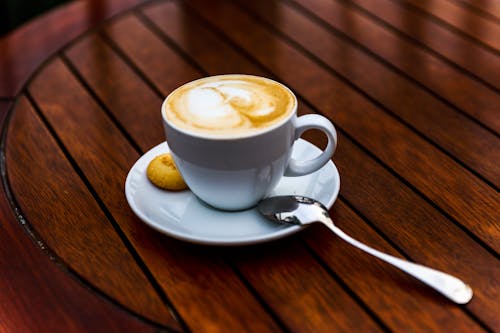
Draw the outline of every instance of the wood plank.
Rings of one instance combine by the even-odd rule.
[[[231,253],[230,258],[258,293],[265,301],[282,319],[288,330],[294,332],[361,332],[380,332],[384,331],[351,297],[338,282],[333,279],[329,274],[311,255],[300,240],[295,238],[288,241],[280,241],[267,245],[261,245],[257,247],[239,249]]]
[[[430,91],[443,98],[453,106],[461,110],[498,134],[500,130],[500,119],[496,115],[500,101],[500,95],[433,55],[359,13],[344,3],[336,1],[318,0],[312,1],[294,0],[302,6],[312,12],[323,20],[329,25],[396,68],[398,72],[404,73]]]
[[[90,34],[65,51],[70,63],[76,68],[77,74],[81,76],[92,90],[104,104],[114,117],[127,131],[144,152],[166,139],[163,128],[159,123],[160,117],[160,110],[163,98],[157,95],[97,34]],[[153,116],[144,117],[145,112],[140,110],[146,110],[153,113]]]
[[[468,38],[447,29],[425,16],[420,15],[407,7],[398,3],[386,0],[371,1],[363,0],[354,0],[355,4],[383,21],[399,31],[425,45],[449,60],[468,71],[469,75],[474,75],[492,85],[497,89],[500,88],[500,78],[497,74],[500,69],[500,57],[496,53],[482,47]]]
[[[348,288],[356,293],[363,303],[369,304],[391,331],[398,332],[406,331],[419,332],[437,332],[449,330],[455,332],[481,332],[485,330],[470,317],[462,309],[431,290],[408,275],[354,248],[327,231],[321,226],[307,230],[305,237],[308,244],[339,277]],[[398,252],[378,235],[357,215],[342,201],[338,201],[331,212],[332,217],[337,225],[355,238],[380,250],[398,257],[402,255]],[[441,268],[454,273],[464,278],[473,279],[463,270],[454,270],[448,267]],[[411,258],[418,258],[418,253],[411,251]],[[472,311],[482,313],[485,308],[476,308]],[[435,262],[433,267],[443,267],[442,263]],[[420,263],[429,261],[424,259],[414,259]],[[394,308],[397,308],[398,315],[394,316]],[[411,243],[422,243],[420,239]],[[497,309],[499,304],[494,304]]]
[[[231,39],[267,67],[286,84],[336,123],[340,127],[423,194],[496,251],[500,250],[500,231],[496,222],[500,219],[498,208],[498,193],[396,120],[380,110],[368,100],[345,84],[305,55],[256,24],[250,17],[233,6],[223,6],[204,7],[202,3],[195,1],[190,1],[197,12]],[[239,25],[234,25],[222,17],[233,17]],[[273,59],[269,58],[268,54],[273,54]]]
[[[491,18],[497,22],[500,22],[500,2],[493,0],[484,0],[480,1],[474,0],[456,0],[454,1],[463,5],[467,6],[467,8],[473,8],[479,12],[487,17]]]
[[[49,258],[29,236],[27,230],[23,228],[14,216],[3,191],[0,195],[0,218],[2,222],[0,236],[0,287],[2,293],[0,329],[4,331],[44,331],[59,332],[79,330],[90,331],[101,330],[121,332],[125,330],[156,331],[158,327],[148,325],[108,301],[64,271]],[[48,191],[44,180],[40,181],[39,177],[53,179],[58,175],[48,174],[45,168],[50,163],[51,170],[57,170],[63,173],[67,165],[59,163],[61,156],[56,154],[57,150],[25,97],[19,99],[10,127],[6,155],[7,172],[12,186],[12,190],[16,191],[18,186],[22,186],[22,196],[16,195],[21,205],[25,197],[34,192],[38,194],[35,199],[43,208],[54,203],[54,195]],[[175,325],[162,305],[158,303],[154,296],[146,303],[132,295],[131,288],[125,290],[119,286],[114,286],[119,294],[109,292],[119,302],[128,303],[130,309],[140,314],[145,310],[150,311],[144,316],[162,323]],[[29,206],[23,206],[22,213],[26,213],[25,217],[30,229],[43,233],[45,228],[42,224],[60,224],[51,230],[57,233],[69,222],[74,222],[72,212],[65,212],[59,219],[57,214],[51,215],[50,209],[41,213],[47,218],[40,222]],[[128,280],[137,288],[144,288],[144,294],[148,294],[151,288],[140,272],[129,267],[127,253],[121,255],[120,247],[105,254],[130,276]],[[88,256],[95,268],[83,273],[81,277],[85,279],[98,276],[101,281],[94,285],[101,289],[109,288],[110,277],[117,269],[110,269],[110,274],[104,274],[103,270],[107,269],[106,264],[102,264],[102,248]],[[71,242],[75,247],[73,257],[78,256],[77,252],[89,251],[89,247],[83,243],[87,238],[68,240],[79,232],[75,231],[62,238],[58,233],[56,243],[51,249],[61,253],[59,243]],[[80,189],[78,180],[70,185],[63,181],[68,187],[64,189],[53,187],[54,191],[61,190],[57,196],[58,201],[67,203],[72,196]],[[30,149],[36,146],[31,155],[19,154],[19,148]],[[93,231],[92,222],[86,222],[86,231]],[[28,170],[15,159],[25,159]],[[109,234],[105,225],[99,228],[104,235]],[[25,178],[26,182],[17,180],[18,177]],[[5,114],[1,110],[2,120]],[[86,221],[91,220],[87,215]]]
[[[417,8],[430,15],[437,18],[450,26],[479,41],[489,47],[497,51],[500,51],[500,40],[498,37],[500,34],[500,25],[490,21],[475,13],[467,10],[452,2],[431,0],[424,2],[416,0],[405,0],[406,4],[411,4],[412,7]]]
[[[500,293],[499,286],[500,267],[498,257],[489,253],[457,226],[448,220],[430,204],[406,187],[387,170],[365,156],[360,149],[347,140],[343,140],[337,151],[336,163],[342,178],[342,188],[341,193],[347,201],[398,247],[402,249],[414,261],[455,275],[470,283],[474,291],[474,299],[465,307],[494,331],[500,329],[500,319],[496,314],[500,309]],[[363,232],[353,230],[353,235],[363,237]],[[444,305],[442,298],[440,304],[450,309],[451,304]],[[349,228],[353,222],[339,226]],[[425,311],[424,317],[430,313]]]
[[[6,160],[9,180],[15,197],[25,218],[43,242],[59,257],[61,261],[93,286],[132,311],[161,324],[172,327],[179,327],[145,276],[80,178],[59,149],[50,134],[24,99],[19,110],[16,110],[10,127],[7,142]],[[67,110],[57,106],[59,113]]]
[[[157,4],[144,5],[138,13],[143,23],[147,25],[154,32],[161,35],[164,40],[168,40],[172,45],[176,46],[185,54],[187,59],[195,59],[200,70],[206,72],[205,68],[216,68],[217,74],[231,74],[235,72],[235,64],[237,64],[239,73],[245,73],[253,75],[269,75],[269,73],[255,64],[251,58],[242,56],[240,50],[221,40],[220,36],[205,27],[197,20],[193,16],[182,2],[176,2],[164,1]],[[207,52],[207,46],[212,46],[212,50],[216,50],[219,52]],[[221,62],[221,58],[228,60]],[[199,63],[203,64],[202,69]],[[198,37],[203,35],[203,39]]]
[[[289,254],[289,261],[279,260],[275,258],[246,265],[238,263],[240,256],[257,251],[256,247],[235,252],[231,249],[229,259],[226,250],[216,251],[215,255],[224,257],[228,260],[242,272],[252,272],[252,275],[245,273],[245,278],[272,309],[283,325],[292,330],[300,331],[300,327],[313,325],[314,331],[330,331],[332,318],[336,321],[339,327],[346,330],[361,329],[365,331],[379,331],[378,326],[350,296],[324,272],[311,256],[302,255]],[[109,96],[116,96],[116,91],[130,89],[124,86],[137,79],[136,74],[121,67],[126,65],[116,55],[112,55],[110,48],[102,44],[100,39],[90,37],[80,42],[87,47],[76,45],[67,52],[70,60],[74,63],[78,70],[82,69],[83,77],[103,100],[110,100]],[[120,45],[124,45],[120,42],[127,34],[132,25],[134,31],[142,31],[137,40],[149,40],[148,46],[151,50],[146,58],[135,57],[137,67],[146,68],[149,60],[158,58],[164,51],[164,42],[147,35],[152,32],[137,27],[140,23],[125,17],[124,20],[130,20],[131,25],[120,23],[120,28],[113,32],[112,37]],[[115,90],[107,91],[101,87],[106,80],[94,71],[81,68],[89,61],[82,58],[92,58],[97,53],[110,61],[108,65],[117,69],[114,73]],[[127,112],[138,114],[145,119],[142,123],[152,123],[158,120],[159,115],[143,105],[131,103]],[[300,289],[295,292],[291,292],[290,285],[300,284],[303,279],[308,280],[311,286],[311,293],[305,302],[304,289]],[[322,308],[325,304],[329,304],[323,311],[315,315],[317,320],[311,321],[310,316],[291,316],[291,311],[294,310],[313,315],[312,311],[318,307]],[[133,84],[136,89],[134,94],[139,100],[143,100],[142,95],[149,95],[148,88],[143,84]],[[275,245],[270,245],[267,249],[275,248],[274,252],[282,252],[295,247],[293,243],[286,242]],[[179,78],[166,76],[147,79],[160,86],[164,84],[169,85],[171,81]],[[121,112],[120,105],[111,101],[107,105],[112,113],[117,114]],[[126,54],[134,54],[136,48],[141,47],[136,43],[126,45]],[[145,140],[135,133],[134,127],[130,125],[130,132],[137,137],[140,147],[144,144]],[[293,276],[287,275],[291,267],[295,267],[298,273]],[[311,267],[311,270],[299,271],[298,263],[302,263],[303,267]],[[203,40],[210,41],[210,36],[205,34]],[[190,66],[180,62],[176,66]],[[288,265],[290,261],[296,262],[294,266]],[[227,49],[227,45],[218,45],[223,48]],[[261,283],[261,279],[265,279],[266,283]],[[169,58],[161,58],[163,62]]]
[[[139,157],[139,153],[133,149],[116,127],[60,60],[56,59],[49,64],[29,88],[51,125],[66,147],[132,245],[144,262],[189,329],[195,331],[244,331],[251,327],[259,331],[268,331],[275,332],[280,330],[235,273],[231,267],[205,247],[189,246],[167,237],[153,230],[140,221],[128,207],[123,191],[123,184],[129,169]],[[163,58],[163,64],[173,63],[167,58]],[[147,113],[155,111],[142,110]],[[157,126],[162,127],[159,120]],[[55,91],[64,93],[54,94]]]
[[[495,186],[500,188],[500,166],[497,162],[500,158],[500,142],[496,136],[465,117],[409,81],[387,68],[382,64],[337,36],[326,29],[314,23],[292,6],[281,3],[274,4],[281,17],[278,24],[265,1],[241,2],[248,9],[312,53],[333,70],[342,75],[365,93],[388,109],[391,113],[400,118],[462,162],[478,172]]]
[[[0,97],[13,97],[17,95],[24,84],[35,71],[48,57],[74,38],[93,26],[105,19],[111,17],[117,13],[144,2],[144,0],[87,0],[85,1],[73,1],[50,12],[22,26],[16,30],[0,38]]]
[[[149,79],[155,83],[157,87],[165,97],[176,88],[182,84],[203,76],[196,69],[191,66],[186,66],[183,58],[151,32],[133,15],[127,15],[119,20],[112,22],[105,27],[105,33],[108,37],[110,42],[117,45],[119,49],[123,50],[140,71],[146,74]],[[142,40],[142,47],[137,47],[137,40]],[[148,47],[148,45],[155,45],[155,47]],[[127,31],[126,35],[123,31]],[[172,78],[167,80],[164,78]]]
[[[342,179],[350,176],[356,184],[374,183],[371,177],[382,180],[376,184],[377,192],[368,194],[375,202],[370,202],[365,209],[369,212],[375,210],[371,215],[377,223],[384,225],[384,220],[391,211],[390,205],[395,205],[399,194],[388,198],[379,194],[385,192],[384,180],[409,197],[407,211],[398,211],[393,218],[393,223],[384,228],[384,232],[399,240],[396,244],[417,261],[437,266],[444,270],[453,271],[458,275],[483,282],[475,287],[480,289],[482,305],[475,308],[478,313],[499,306],[488,297],[491,286],[482,279],[495,273],[489,270],[497,265],[497,261],[459,229],[444,218],[437,211],[385,171],[373,174],[365,180],[363,171],[357,172],[357,164],[351,162],[358,160],[362,164],[373,164],[371,158],[356,148],[341,149],[342,154],[334,156],[337,164],[342,159],[342,164],[350,173],[341,172]],[[464,313],[424,287],[415,286],[415,282],[385,264],[377,263],[371,258],[362,253],[353,258],[353,249],[331,236],[325,236],[325,231],[319,227],[307,239],[328,264],[336,261],[330,267],[362,300],[387,325],[397,331],[411,327],[418,331],[426,331],[428,327],[420,323],[434,321],[428,316],[436,316],[442,324],[454,330],[463,322],[466,330],[478,329]],[[271,74],[248,63],[245,56],[238,53],[218,36],[200,24],[200,19],[185,12],[185,8],[175,2],[148,6],[144,11],[145,15],[158,26],[164,34],[179,46],[210,74],[225,70],[232,72],[258,71],[262,76]],[[392,249],[361,221],[357,218],[343,205],[341,200],[334,208],[336,222],[354,235],[374,246],[395,253]],[[456,271],[462,261],[473,262],[479,252],[483,261],[483,272],[477,272],[473,269]],[[448,253],[451,258],[421,255],[423,243],[420,239],[425,239],[436,247],[434,253]],[[401,222],[408,219],[415,223],[409,235],[400,236]],[[324,146],[324,138],[317,133],[313,132],[306,138],[319,146]],[[463,253],[462,249],[456,248],[450,253],[454,241],[479,251]],[[379,275],[386,276],[391,282],[379,288],[373,288]],[[438,233],[432,234],[435,227],[431,222],[428,228],[419,226],[419,219],[435,221]],[[357,275],[352,275],[352,262],[358,262],[364,270]],[[415,217],[411,206],[414,201],[424,206]],[[400,316],[391,311],[379,311],[396,306],[402,311]],[[350,139],[340,134],[340,148],[347,141],[351,147]],[[314,112],[301,103],[300,113],[309,113]],[[218,50],[219,62],[212,57],[214,48]],[[359,191],[359,185],[352,185],[353,192],[363,196]],[[443,244],[441,232],[451,236]],[[376,207],[386,207],[382,214]],[[323,246],[330,250],[326,251],[318,250]],[[380,273],[379,269],[386,269],[385,273]],[[375,170],[383,170],[379,165]],[[448,314],[450,307],[453,314]],[[415,320],[408,323],[408,318]],[[205,38],[194,38],[201,35]],[[366,275],[372,276],[367,280]],[[446,317],[449,321],[441,320]],[[344,179],[341,194],[344,186]]]
[[[411,330],[420,332],[449,330],[468,332],[499,329],[498,260],[465,232],[441,214],[439,206],[434,206],[413,191],[413,186],[385,164],[390,155],[368,156],[367,151],[342,131],[339,137],[341,144],[336,159],[343,178],[342,199],[333,210],[334,218],[341,227],[361,240],[399,256],[403,253],[413,259],[471,279],[476,296],[464,309],[451,304],[400,272],[353,249],[320,227],[311,228],[301,236],[262,246],[229,250],[187,245],[163,236],[145,226],[127,209],[123,194],[124,176],[141,151],[153,145],[161,136],[161,123],[153,120],[158,118],[158,100],[177,84],[190,77],[224,70],[240,72],[244,69],[274,76],[265,67],[272,69],[283,59],[281,53],[263,66],[255,67],[255,54],[240,47],[240,41],[232,41],[220,30],[207,29],[208,24],[198,25],[200,18],[193,22],[190,15],[180,16],[182,23],[157,21],[158,26],[175,24],[174,33],[163,27],[164,36],[139,12],[140,23],[135,16],[126,16],[117,20],[104,39],[113,50],[97,35],[85,38],[66,54],[66,64],[57,59],[50,63],[30,89],[51,125],[94,188],[96,194],[110,210],[111,219],[117,221],[138,255],[136,259],[145,261],[168,300],[175,304],[174,315],[180,314],[182,328],[187,331],[280,331],[331,331],[333,324],[341,331]],[[6,296],[16,305],[7,304],[8,328],[32,331],[48,318],[47,330],[73,331],[78,328],[82,330],[144,331],[150,328],[114,306],[82,288],[83,296],[71,289],[82,287],[78,283],[58,285],[58,273],[67,279],[67,275],[52,264],[56,279],[39,289],[33,282],[31,269],[11,270],[10,262],[16,268],[18,245],[12,246],[12,240],[0,232],[0,250],[9,243],[6,259],[0,251],[0,269],[7,263],[7,284],[0,278],[0,287],[7,286]],[[69,302],[68,309],[49,299],[48,310],[16,326],[33,304],[18,301],[19,289],[25,287],[34,295],[35,304],[41,304],[39,295],[55,299],[78,298]],[[106,57],[105,62],[115,71],[108,77],[102,77],[102,67],[86,68],[97,64],[96,57]],[[18,163],[32,159],[48,158],[38,151],[32,157],[20,152]],[[314,133],[308,135],[315,144],[324,145],[323,138]],[[51,279],[50,273],[37,272],[36,282]],[[366,220],[391,241],[392,247],[367,224]],[[243,30],[242,41],[260,29]],[[153,3],[147,17],[158,14],[157,3]],[[300,92],[307,91],[306,97],[323,95],[314,93],[299,85]],[[29,145],[38,148],[48,144],[32,140]],[[267,47],[286,51],[279,42]],[[152,127],[148,134],[135,121]],[[4,217],[3,199],[0,195],[0,218]],[[299,81],[303,79],[305,70],[297,68]],[[309,113],[317,111],[304,106],[300,113]],[[346,96],[355,105],[360,105],[357,98]],[[137,101],[127,95],[134,92],[138,92]],[[136,110],[148,120],[143,120],[133,114]],[[409,141],[396,149],[413,144],[413,135]],[[104,318],[94,315],[94,311],[101,311]],[[240,16],[222,17],[235,19],[238,25]],[[76,114],[62,114],[71,108]],[[178,10],[182,5],[167,3]],[[34,246],[36,254],[48,261]],[[128,39],[129,29],[136,40]],[[102,106],[94,100],[95,95],[102,101]],[[121,19],[130,20],[120,26]],[[380,126],[381,134],[388,127]],[[331,108],[326,113],[332,118]]]

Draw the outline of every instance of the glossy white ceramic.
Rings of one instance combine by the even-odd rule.
[[[128,203],[136,215],[148,225],[163,233],[181,240],[202,244],[217,245],[244,245],[264,242],[287,236],[296,232],[302,228],[298,226],[284,226],[269,221],[258,213],[255,208],[234,212],[223,211],[212,208],[199,199],[189,190],[178,192],[170,192],[159,189],[150,183],[146,175],[146,169],[149,162],[156,156],[169,150],[169,145],[165,142],[150,150],[139,159],[130,170],[125,183],[125,192]],[[333,162],[329,162],[316,172],[300,177],[282,177],[277,185],[270,195],[284,195],[293,194],[311,197],[323,203],[326,207],[330,208],[338,196],[340,185],[340,180],[338,172]],[[320,155],[321,151],[316,147],[305,140],[299,139],[294,143],[293,157],[307,159]]]
[[[282,85],[294,99],[293,108],[287,117],[277,123],[256,132],[244,133],[227,137],[193,132],[177,126],[168,119],[166,111],[170,95],[166,98],[162,106],[162,118],[167,140],[178,168],[192,192],[205,202],[217,208],[231,211],[244,209],[254,206],[274,188],[283,176],[302,176],[318,170],[330,160],[336,148],[337,136],[334,126],[328,119],[320,115],[312,114],[296,117],[297,101],[295,95],[286,86]],[[324,151],[313,159],[301,157],[291,158],[293,143],[308,129],[321,130],[328,137],[328,144]]]

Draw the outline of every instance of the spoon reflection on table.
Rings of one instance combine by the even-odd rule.
[[[325,225],[338,236],[352,245],[394,266],[416,278],[442,294],[454,302],[460,304],[465,304],[469,302],[473,295],[472,288],[459,279],[448,274],[383,253],[368,246],[354,239],[335,226],[332,220],[329,216],[328,211],[321,203],[313,199],[301,196],[276,196],[265,199],[259,203],[258,208],[259,212],[272,221],[284,224],[303,225],[319,222]]]

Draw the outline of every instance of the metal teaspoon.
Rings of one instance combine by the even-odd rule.
[[[470,286],[459,279],[451,275],[383,253],[368,246],[354,239],[335,226],[332,220],[329,216],[328,210],[319,202],[313,199],[301,196],[276,196],[262,200],[258,206],[259,212],[272,221],[284,224],[305,225],[317,222],[321,222],[325,225],[338,236],[352,245],[398,268],[433,288],[454,302],[460,304],[466,304],[472,299],[473,292]]]

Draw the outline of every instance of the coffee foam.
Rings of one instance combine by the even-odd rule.
[[[236,136],[250,134],[269,127],[288,117],[293,110],[296,102],[292,93],[284,86],[274,81],[265,78],[247,75],[223,75],[219,76],[208,77],[185,84],[173,92],[167,99],[165,107],[165,114],[169,122],[182,129],[203,135],[218,136]]]

